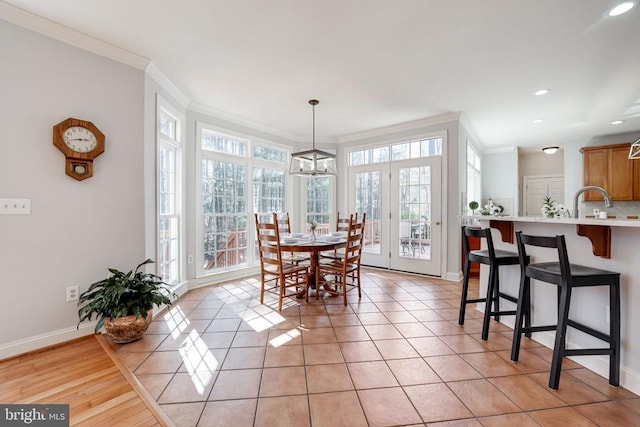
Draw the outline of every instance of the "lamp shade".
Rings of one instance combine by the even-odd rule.
[[[639,138],[634,142],[633,142],[630,148],[629,154],[628,157],[630,159],[640,159],[640,138]]]
[[[335,155],[321,150],[314,149],[293,153],[291,156],[291,161],[289,173],[291,174],[303,176],[332,175],[336,175],[337,173]]]

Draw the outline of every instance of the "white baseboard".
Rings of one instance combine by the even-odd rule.
[[[447,272],[444,278],[444,280],[450,281],[459,282],[463,279],[463,275],[461,271],[457,271],[459,272]]]
[[[29,352],[74,339],[93,334],[96,322],[91,322],[87,323],[83,323],[79,328],[71,327],[15,341],[0,345],[0,360],[12,357]]]

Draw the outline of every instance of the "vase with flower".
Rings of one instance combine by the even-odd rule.
[[[310,224],[311,235],[311,239],[312,241],[316,241],[317,238],[316,231],[318,225],[316,221],[312,221]]]

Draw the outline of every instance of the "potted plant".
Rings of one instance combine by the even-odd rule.
[[[106,333],[112,337],[116,343],[125,343],[134,341],[142,337],[152,319],[152,310],[154,306],[171,305],[171,298],[177,298],[176,294],[170,291],[167,284],[157,275],[140,271],[143,266],[155,262],[148,258],[133,270],[126,273],[115,269],[109,268],[110,275],[106,278],[90,285],[88,289],[80,295],[78,304],[80,307],[78,311],[79,320],[78,325],[83,321],[92,319],[95,314],[98,321],[94,330],[97,334],[104,325]]]
[[[478,209],[479,205],[477,201],[470,201],[468,205],[469,207],[472,211],[472,215],[475,215],[475,210]]]

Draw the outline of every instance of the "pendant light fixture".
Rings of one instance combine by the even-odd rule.
[[[639,138],[634,142],[633,142],[630,148],[629,154],[628,157],[630,159],[640,159],[640,138]]]
[[[308,101],[312,108],[312,149],[304,151],[296,152],[291,155],[291,161],[289,173],[294,175],[315,177],[316,176],[335,176],[337,172],[335,159],[335,155],[315,148],[315,107],[320,101],[312,99]]]

